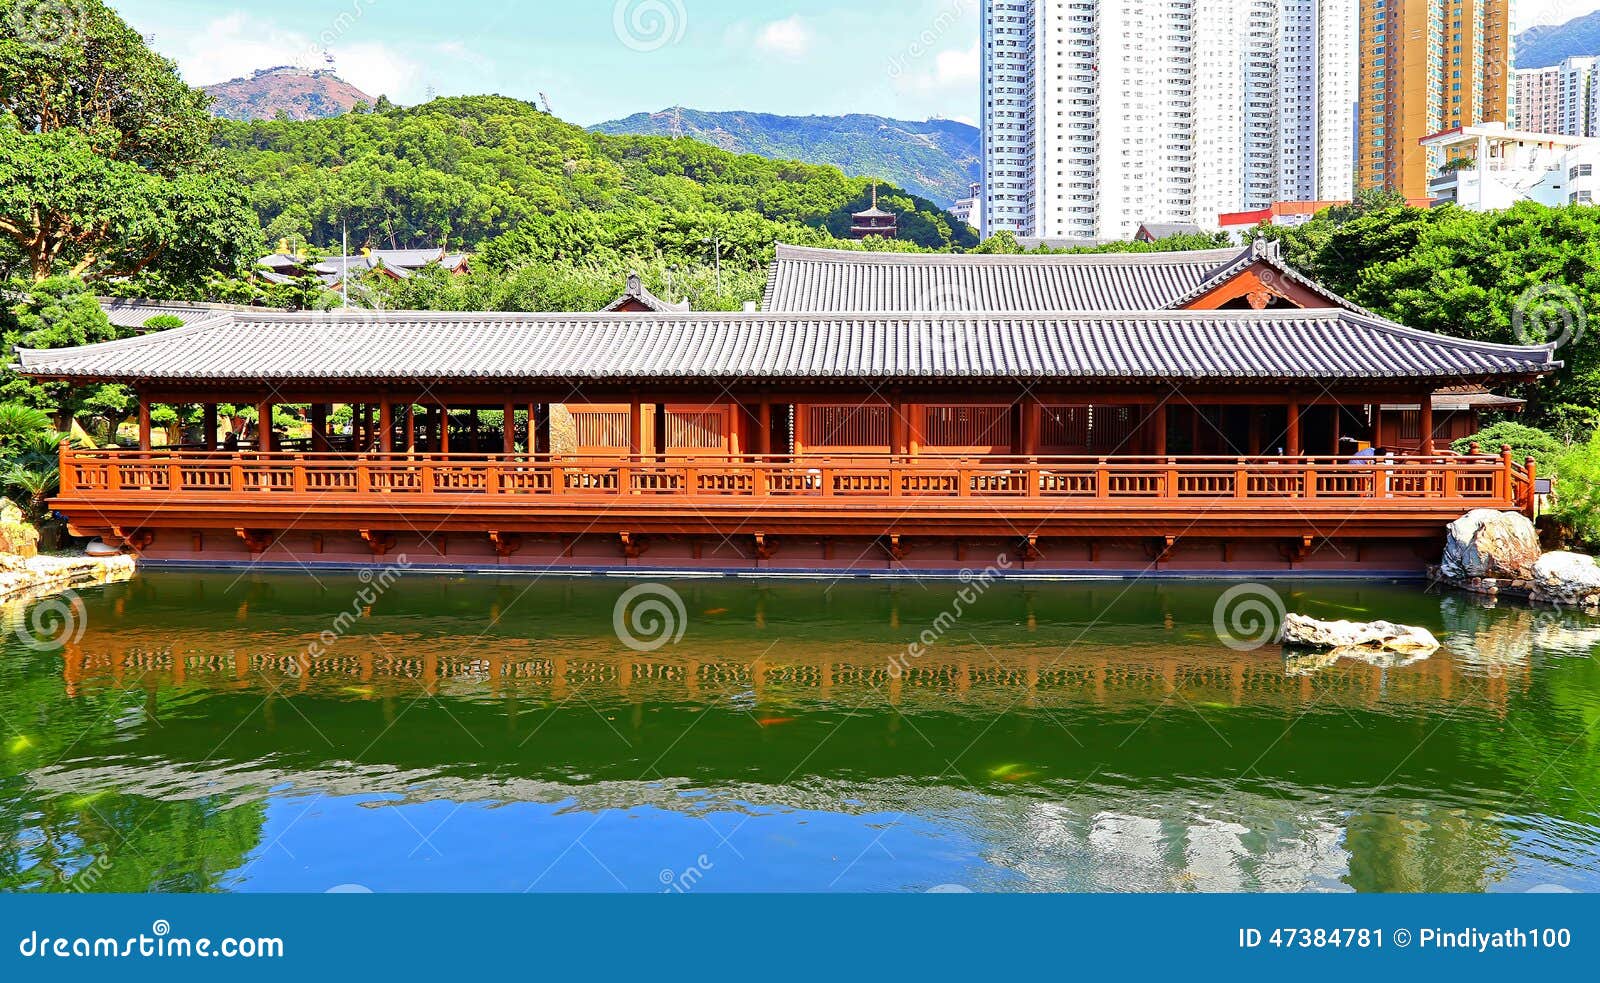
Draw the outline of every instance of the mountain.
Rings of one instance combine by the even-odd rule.
[[[851,176],[879,176],[914,194],[946,206],[968,195],[970,184],[981,179],[980,130],[966,123],[937,119],[919,123],[866,115],[792,117],[746,112],[705,112],[674,107],[656,114],[644,113],[590,127],[602,134],[625,134],[692,138],[737,153],[750,153],[770,158],[836,166]]]
[[[269,241],[299,237],[320,244],[340,242],[347,227],[351,243],[400,248],[447,242],[453,248],[478,249],[497,238],[516,234],[543,258],[577,260],[609,252],[641,257],[703,255],[720,240],[724,262],[758,264],[776,240],[814,245],[849,234],[852,214],[869,207],[872,180],[848,177],[835,167],[736,154],[696,140],[591,133],[514,98],[479,96],[437,99],[417,107],[376,106],[373,110],[308,121],[225,122],[218,127],[217,142],[244,177]],[[879,192],[881,206],[897,213],[902,241],[932,248],[976,246],[976,235],[934,203],[885,183]]]
[[[1600,54],[1600,10],[1559,25],[1542,25],[1533,27],[1519,35],[1516,40],[1516,67],[1520,69],[1542,68],[1556,65],[1565,58],[1573,56],[1590,56]]]
[[[291,120],[301,121],[334,117],[348,112],[359,103],[374,105],[375,99],[328,71],[312,71],[285,65],[258,71],[249,77],[205,87],[204,91],[213,97],[212,114],[236,121],[271,120],[281,113]]]

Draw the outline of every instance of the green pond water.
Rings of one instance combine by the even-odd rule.
[[[955,583],[690,581],[650,588],[634,581],[352,576],[152,572],[131,583],[8,610],[0,655],[0,889],[19,892],[632,891],[1503,891],[1600,890],[1600,619],[1480,604],[1402,584],[1273,584],[1286,609],[1325,618],[1384,619],[1426,626],[1444,638],[1446,651],[1409,665],[1293,658],[1217,631],[1259,596],[1211,583],[1061,583],[975,587]]]

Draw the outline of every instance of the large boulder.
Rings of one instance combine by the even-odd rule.
[[[1534,565],[1542,554],[1539,537],[1533,522],[1520,513],[1504,513],[1492,510],[1476,510],[1450,525],[1441,571],[1445,578],[1460,581],[1488,578],[1518,581],[1531,579]]]
[[[1285,619],[1278,641],[1287,648],[1342,653],[1361,651],[1388,651],[1410,656],[1430,656],[1442,646],[1427,629],[1392,624],[1388,622],[1355,623],[1347,621],[1324,622],[1303,616],[1290,614]]]
[[[1594,557],[1566,552],[1554,552],[1542,556],[1533,566],[1533,599],[1566,607],[1600,607],[1600,565]]]
[[[37,555],[40,535],[37,529],[27,522],[20,508],[9,500],[0,500],[0,554],[29,558]]]

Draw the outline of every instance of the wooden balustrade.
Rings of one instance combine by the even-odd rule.
[[[1091,511],[1111,503],[1202,505],[1209,502],[1314,502],[1326,505],[1381,501],[1393,506],[1529,508],[1532,503],[1535,471],[1508,456],[1438,456],[1356,460],[1325,457],[1216,458],[813,457],[711,457],[678,459],[495,455],[228,453],[193,451],[65,450],[62,454],[60,507],[79,502],[124,502],[152,495],[183,502],[261,498],[348,503],[444,498],[605,503],[623,499],[662,503],[767,500],[789,507],[859,503],[922,504],[957,501],[1029,503]]]

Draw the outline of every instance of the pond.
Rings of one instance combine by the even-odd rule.
[[[0,669],[0,889],[23,892],[1429,891],[1600,891],[1600,621],[1428,592],[1416,584],[1036,583],[716,580],[671,582],[435,576],[396,570],[382,576],[149,572],[133,582],[7,610]],[[1431,628],[1447,649],[1411,664],[1293,658],[1250,639],[1252,618],[1279,606],[1317,618],[1390,619]]]

